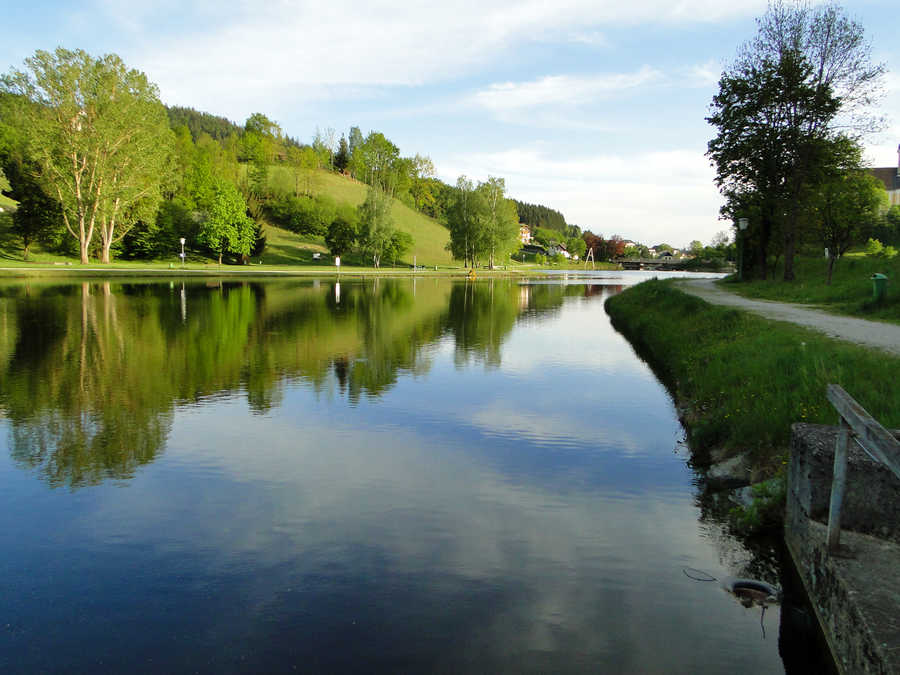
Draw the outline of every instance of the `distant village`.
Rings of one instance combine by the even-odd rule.
[[[558,242],[545,246],[535,240],[532,226],[520,222],[519,240],[522,245],[521,252],[530,255],[541,255],[551,258],[560,255],[570,261],[580,261],[580,256],[576,253],[570,252],[564,242]],[[690,251],[686,251],[663,244],[652,247],[648,247],[628,239],[623,239],[620,245],[623,251],[620,258],[650,258],[655,259],[662,258],[685,259],[694,257]]]

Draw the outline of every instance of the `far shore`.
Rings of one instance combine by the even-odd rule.
[[[43,263],[35,264],[21,263],[17,265],[0,265],[0,279],[35,277],[140,277],[163,278],[204,277],[348,277],[432,276],[469,277],[473,273],[466,267],[419,266],[385,267],[378,268],[348,266],[344,267],[324,266],[297,267],[291,266],[270,266],[254,264],[242,265],[221,265],[212,264],[179,266],[124,264],[113,264]],[[555,268],[508,266],[499,266],[494,269],[475,269],[474,277],[516,276],[525,277],[543,277],[550,272],[585,272],[583,268]],[[616,271],[617,266],[597,266],[596,270]]]

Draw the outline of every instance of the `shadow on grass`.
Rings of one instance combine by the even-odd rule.
[[[20,261],[23,259],[22,254],[22,245],[20,237],[12,231],[12,214],[7,210],[0,214],[0,259]]]

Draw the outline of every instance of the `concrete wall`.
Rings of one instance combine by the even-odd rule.
[[[852,441],[848,455],[848,480],[842,520],[842,549],[839,555],[829,554],[825,543],[834,449],[837,427],[797,424],[792,427],[792,442],[786,506],[785,539],[799,575],[805,586],[839,670],[845,673],[900,673],[900,480],[866,455]]]
[[[848,470],[842,517],[842,528],[900,542],[900,481],[887,467],[871,458],[852,439],[848,447]],[[802,499],[803,512],[809,517],[827,525],[837,427],[819,425],[797,424],[792,427],[792,447],[790,473],[790,482]]]

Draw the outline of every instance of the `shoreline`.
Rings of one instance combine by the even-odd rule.
[[[900,360],[888,354],[837,340],[821,333],[786,322],[767,319],[737,309],[711,304],[678,288],[677,282],[649,281],[634,286],[606,300],[605,307],[615,327],[649,365],[671,395],[688,438],[692,462],[719,489],[744,488],[737,496],[747,503],[744,513],[753,520],[776,523],[782,519],[783,488],[790,446],[790,427],[794,423],[834,424],[836,413],[825,397],[828,383],[840,384],[886,428],[900,427],[900,397],[889,374]]]
[[[55,263],[26,266],[0,266],[0,279],[51,277],[57,278],[70,277],[116,277],[180,278],[189,277],[206,278],[225,277],[258,278],[318,277],[341,278],[388,277],[470,277],[471,273],[468,268],[451,268],[436,266],[419,266],[415,268],[316,267],[300,268],[251,265],[240,266],[234,265],[195,267],[154,267],[82,266],[78,264]],[[549,269],[545,268],[519,269],[475,269],[475,278],[519,277],[524,278],[543,278],[561,273],[582,274],[588,270],[576,268]],[[619,271],[618,267],[609,267],[590,271]]]

